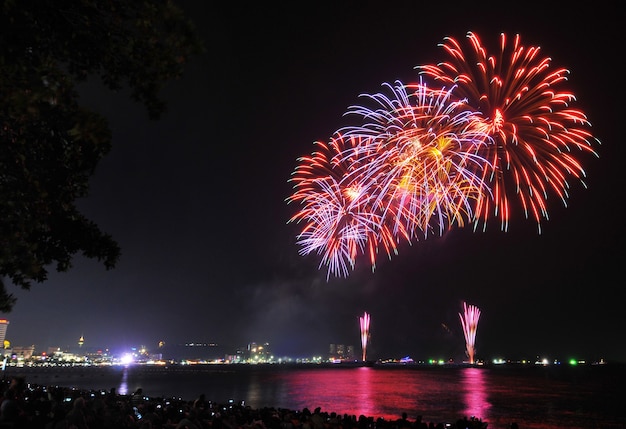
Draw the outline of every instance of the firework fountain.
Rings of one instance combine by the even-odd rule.
[[[479,308],[473,305],[468,305],[464,302],[463,304],[464,310],[463,314],[459,313],[459,315],[465,338],[466,344],[466,351],[470,364],[474,364],[475,348],[475,338],[479,319],[481,312]]]
[[[366,359],[367,345],[369,337],[370,315],[365,311],[363,316],[359,318],[360,320],[361,343],[362,349],[362,359],[365,363]]]

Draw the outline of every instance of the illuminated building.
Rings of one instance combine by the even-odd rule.
[[[329,351],[329,360],[350,360],[354,359],[354,345],[349,345],[347,346],[343,344],[330,344]]]
[[[272,357],[269,343],[267,342],[261,345],[253,342],[248,344],[247,348],[248,356],[248,361],[258,363],[263,362],[269,362]]]
[[[4,344],[5,339],[6,335],[7,328],[9,324],[9,321],[6,319],[0,319],[0,344]]]
[[[31,359],[34,353],[35,348],[34,344],[30,346],[26,347],[13,347],[12,352],[12,354],[18,358],[18,359],[25,360]]]

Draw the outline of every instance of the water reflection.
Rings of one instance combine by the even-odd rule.
[[[368,367],[360,367],[356,372],[356,376],[353,382],[354,386],[356,408],[358,415],[363,415],[368,416],[375,415],[376,407],[373,398],[373,390],[372,383],[373,369]]]
[[[464,368],[462,371],[462,389],[464,393],[464,397],[465,409],[464,414],[467,416],[475,416],[480,418],[484,418],[488,417],[491,404],[488,400],[486,381],[484,378],[484,370],[477,368]]]
[[[258,377],[256,374],[251,377],[250,382],[248,388],[248,396],[249,400],[256,401],[258,400],[258,398],[262,397],[262,392],[261,385],[258,379]]]
[[[288,408],[301,410],[306,407],[312,411],[319,406],[323,410],[358,416],[376,416],[394,420],[400,417],[402,411],[406,411],[413,418],[420,415],[433,420],[439,415],[461,415],[464,405],[461,389],[450,390],[450,384],[457,386],[460,382],[457,371],[383,371],[368,367],[347,369],[324,369],[309,371],[292,371],[279,374],[272,382],[287,385],[287,397],[274,398],[274,402]],[[442,394],[446,399],[442,400]]]
[[[128,393],[128,377],[129,369],[126,365],[123,369],[122,376],[119,387],[117,388],[117,392],[122,395],[127,395]]]
[[[285,376],[284,380],[288,385],[288,400],[292,405],[293,409],[309,408],[312,412],[317,406],[326,411],[348,412],[357,416],[361,414],[368,415],[375,414],[376,406],[375,389],[372,385],[373,368],[362,367],[354,370],[328,369],[316,371],[292,372]],[[348,407],[337,409],[339,404],[349,404]]]

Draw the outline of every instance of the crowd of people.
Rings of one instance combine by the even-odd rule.
[[[99,390],[82,390],[69,387],[47,386],[28,384],[23,378],[15,377],[0,384],[0,429],[449,429],[484,429],[488,424],[478,419],[465,417],[448,423],[423,421],[421,415],[410,420],[405,412],[397,419],[388,419],[342,414],[315,409],[292,410],[269,407],[255,409],[242,403],[219,404],[207,399],[204,393],[192,400],[177,398],[147,397],[141,388],[129,395],[119,394],[113,387],[109,391]]]

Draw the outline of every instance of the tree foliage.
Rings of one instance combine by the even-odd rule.
[[[114,268],[122,252],[115,240],[77,210],[76,200],[88,195],[89,181],[100,159],[111,150],[112,139],[106,118],[79,105],[76,84],[97,75],[108,89],[115,90],[128,87],[134,100],[144,104],[151,119],[158,119],[167,106],[159,96],[160,89],[168,81],[182,76],[184,66],[193,55],[203,52],[203,48],[194,28],[177,5],[168,0],[6,0],[0,7],[0,231],[0,312],[11,312],[17,300],[7,289],[7,283],[29,290],[33,282],[45,282],[50,266],[59,271],[69,271],[73,256],[78,253],[102,262],[107,269]]]

